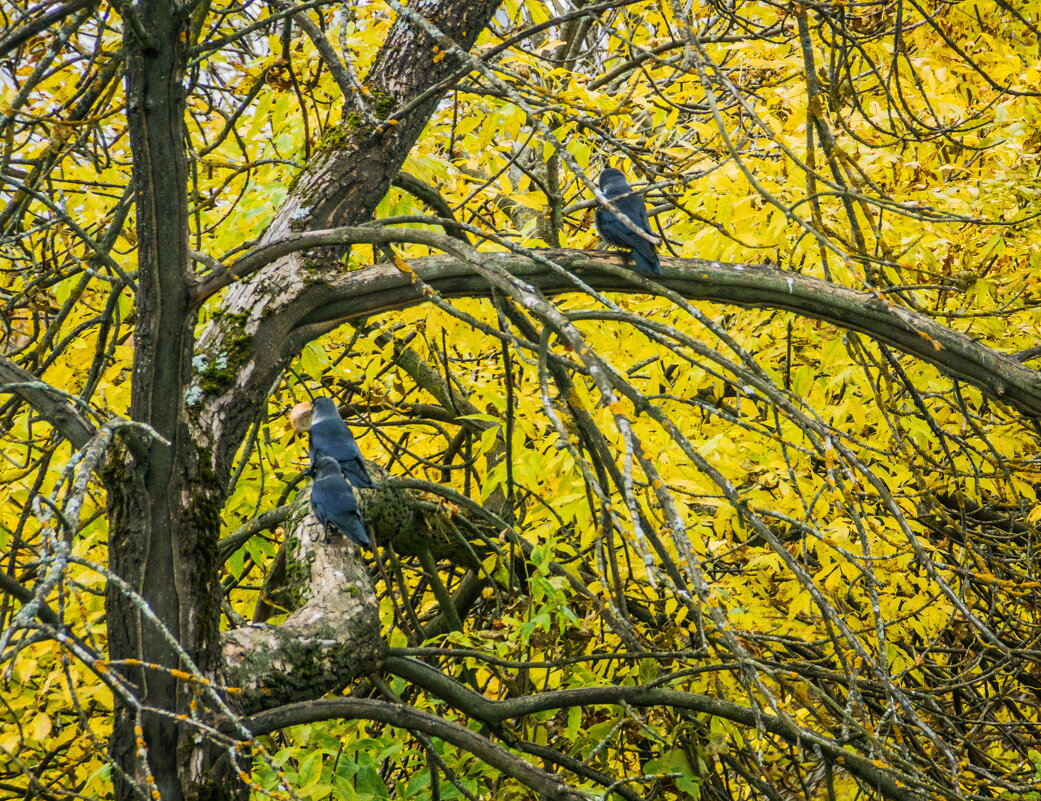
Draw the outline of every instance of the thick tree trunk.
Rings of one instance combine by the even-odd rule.
[[[168,0],[144,0],[126,8],[126,83],[135,180],[139,266],[131,417],[150,426],[170,444],[143,438],[111,458],[105,479],[110,493],[110,569],[142,599],[137,603],[113,580],[108,597],[110,653],[134,693],[135,703],[117,700],[112,749],[117,765],[138,785],[153,783],[164,801],[186,798],[231,799],[245,790],[237,780],[221,782],[212,771],[212,757],[194,743],[189,719],[194,713],[192,683],[174,677],[194,663],[206,678],[218,678],[221,668],[216,545],[223,492],[232,459],[248,425],[260,413],[272,381],[293,354],[289,336],[322,295],[315,273],[325,266],[331,279],[341,268],[335,261],[295,254],[232,289],[223,314],[197,352],[221,373],[185,397],[191,376],[196,303],[190,271],[183,87],[189,38],[187,8]],[[370,115],[347,114],[338,132],[305,170],[263,240],[271,243],[290,231],[369,219],[446,89],[427,90],[460,69],[459,59],[443,51],[417,21],[402,18],[394,25],[367,81]],[[463,50],[469,50],[499,4],[497,0],[415,0],[408,9],[435,24]],[[130,783],[117,780],[119,797],[130,798]],[[394,108],[409,109],[391,122],[381,122]],[[135,728],[139,722],[147,763],[142,760]],[[142,602],[159,621],[156,625],[143,611]]]
[[[138,787],[152,782],[164,801],[197,796],[197,778],[186,774],[205,768],[204,760],[191,759],[191,729],[175,720],[190,713],[191,687],[170,671],[188,669],[178,647],[209,677],[219,667],[217,558],[220,496],[209,476],[208,454],[199,454],[185,417],[184,390],[191,373],[193,314],[190,309],[184,78],[188,29],[186,9],[168,0],[145,0],[130,7],[133,17],[125,20],[126,95],[133,156],[139,250],[131,418],[149,425],[170,444],[151,439],[137,440],[107,472],[110,510],[110,569],[137,593],[165,631],[149,619],[116,581],[108,583],[109,650],[113,661],[138,660],[146,666],[119,665],[120,674],[128,681],[138,704],[167,714],[137,708],[117,698],[111,747],[117,764]],[[117,798],[138,798],[127,781],[117,778]],[[147,754],[146,765],[139,752],[137,725]],[[227,796],[202,791],[208,798],[232,797],[230,784]]]
[[[168,671],[190,669],[170,641],[172,637],[206,679],[218,678],[220,666],[216,538],[220,500],[211,483],[191,479],[189,473],[207,472],[181,466],[175,476],[168,469],[169,458],[163,458],[155,474],[170,476],[170,491],[160,491],[152,482],[151,463],[143,468],[130,458],[124,464],[126,478],[117,485],[110,480],[110,568],[138,594],[166,630],[161,631],[116,582],[110,582],[107,604],[110,654],[113,660],[141,660],[147,667],[123,666],[119,672],[132,686],[139,704],[172,714],[141,712],[117,699],[111,747],[115,760],[140,787],[152,776],[163,800],[197,797],[230,799],[240,797],[234,781],[223,788],[208,787],[209,752],[195,753],[191,725],[176,723],[174,715],[189,716],[197,688]],[[147,771],[137,752],[135,725],[140,723],[147,752]],[[117,781],[118,798],[140,798],[125,782]],[[208,705],[204,697],[197,713],[205,714]]]

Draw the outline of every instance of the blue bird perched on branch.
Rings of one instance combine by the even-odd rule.
[[[629,185],[623,173],[615,168],[606,168],[601,174],[599,183],[602,193],[633,225],[628,225],[608,208],[597,208],[595,215],[595,223],[601,237],[611,245],[631,250],[636,272],[646,275],[661,275],[662,271],[654,243],[632,228],[651,234],[648,217],[644,201]]]
[[[313,513],[324,528],[327,536],[331,532],[339,533],[359,545],[370,547],[371,543],[358,510],[357,501],[351,488],[343,476],[340,465],[335,458],[323,453],[318,453],[311,466],[314,477],[310,500]]]
[[[318,397],[310,404],[301,404],[291,413],[291,424],[298,433],[309,430],[309,456],[313,467],[319,454],[325,454],[337,461],[344,476],[355,487],[370,489],[377,487],[366,468],[362,455],[350,430],[340,417],[335,402],[329,397]]]

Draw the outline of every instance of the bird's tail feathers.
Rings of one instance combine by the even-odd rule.
[[[662,272],[658,256],[654,249],[648,243],[646,247],[638,247],[633,249],[634,266],[637,272],[646,275],[661,275]]]

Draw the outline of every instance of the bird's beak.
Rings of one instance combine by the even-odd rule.
[[[296,433],[301,434],[310,430],[312,420],[313,404],[310,402],[302,402],[293,407],[289,415],[289,420],[292,427]]]

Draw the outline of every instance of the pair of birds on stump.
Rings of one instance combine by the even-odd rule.
[[[311,403],[300,404],[291,412],[290,423],[299,434],[309,430],[309,445],[310,473],[313,479],[310,501],[313,513],[327,533],[337,533],[347,537],[356,544],[371,547],[371,543],[358,509],[357,501],[352,488],[371,489],[377,487],[368,472],[354,437],[340,416],[334,401],[327,397],[318,397]]]

